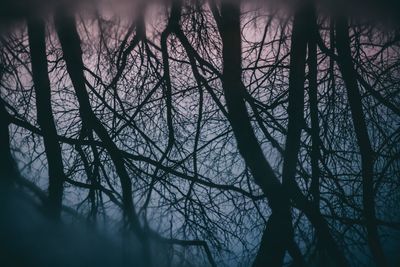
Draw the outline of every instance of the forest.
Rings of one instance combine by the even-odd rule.
[[[1,0],[0,5],[0,266],[9,267],[126,267],[247,266],[258,267],[400,267],[400,4],[395,0],[291,0],[84,0]]]

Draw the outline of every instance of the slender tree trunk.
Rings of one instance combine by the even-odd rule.
[[[368,243],[375,261],[378,266],[388,266],[379,238],[378,229],[376,222],[375,204],[374,195],[373,169],[374,163],[373,155],[374,153],[370,141],[364,114],[362,107],[361,96],[357,81],[357,73],[353,66],[350,43],[348,24],[346,17],[337,18],[336,25],[336,43],[338,54],[338,63],[347,91],[347,95],[350,106],[351,113],[357,141],[360,150],[361,158],[362,178],[363,200],[364,217],[366,225]]]
[[[314,203],[309,201],[303,194],[294,179],[296,171],[297,156],[299,152],[301,137],[301,132],[304,121],[304,87],[307,44],[312,37],[316,30],[315,26],[316,20],[315,8],[312,1],[307,1],[300,7],[294,19],[292,31],[291,56],[289,84],[289,99],[288,114],[289,118],[283,169],[283,182],[285,189],[293,200],[299,209],[303,211],[315,228],[317,237],[319,240],[319,246],[326,251],[330,255],[330,259],[334,262],[336,266],[348,266],[347,260],[339,248],[330,231],[329,226],[319,209]]]
[[[62,14],[60,11],[55,18],[56,29],[61,45],[65,62],[66,62],[67,70],[75,90],[79,105],[80,116],[85,127],[94,131],[104,144],[112,160],[120,179],[124,209],[124,216],[130,226],[142,243],[144,252],[143,258],[146,262],[146,266],[150,266],[150,253],[147,236],[141,227],[133,202],[132,184],[128,173],[125,166],[124,159],[118,148],[108,133],[106,129],[95,115],[91,107],[89,100],[89,96],[86,90],[84,72],[84,66],[82,58],[82,51],[80,45],[80,38],[76,28],[75,20],[72,16]]]
[[[312,31],[309,38],[308,47],[308,68],[309,72],[308,74],[309,88],[308,92],[309,96],[309,100],[311,123],[311,140],[312,144],[311,151],[311,166],[312,170],[311,181],[311,185],[310,190],[316,207],[319,207],[320,203],[320,193],[319,189],[320,185],[320,175],[319,162],[320,156],[319,135],[320,131],[318,113],[318,88],[317,77],[318,73],[317,66],[317,44],[315,35],[315,31],[317,31],[316,23],[316,19],[314,15],[312,24],[310,27]]]
[[[172,0],[171,13],[167,23],[166,29],[162,32],[161,37],[161,46],[163,69],[163,78],[165,82],[165,88],[164,92],[166,103],[166,110],[168,133],[168,144],[165,152],[162,159],[164,159],[171,150],[175,141],[175,137],[173,125],[173,115],[172,92],[172,88],[170,72],[169,54],[168,47],[168,39],[171,33],[175,32],[179,27],[181,16],[182,3],[181,0]]]
[[[221,19],[220,30],[223,46],[223,72],[222,83],[227,106],[229,119],[236,139],[239,151],[250,170],[257,184],[261,187],[268,199],[272,212],[262,238],[261,245],[259,251],[253,264],[254,267],[269,266],[282,266],[285,252],[292,237],[292,230],[290,206],[289,200],[284,193],[281,185],[274,173],[271,167],[265,158],[251,125],[244,99],[244,87],[241,80],[241,40],[240,17],[240,9],[238,1],[223,1],[221,7]]]
[[[309,28],[311,30],[308,43],[308,74],[309,88],[308,92],[309,98],[309,105],[311,124],[311,140],[312,144],[311,149],[311,181],[310,190],[315,207],[319,210],[320,204],[320,170],[319,166],[320,154],[320,130],[318,112],[318,84],[317,79],[318,75],[317,48],[317,39],[318,29],[315,15],[311,15],[313,21]],[[316,236],[317,249],[321,250],[320,240]]]
[[[230,122],[237,141],[238,149],[252,173],[256,182],[262,189],[268,199],[272,212],[268,226],[263,236],[259,253],[256,258],[253,266],[278,266],[282,261],[285,250],[292,239],[293,230],[291,223],[290,205],[289,198],[293,199],[299,209],[305,213],[314,227],[324,249],[328,252],[336,266],[344,267],[349,265],[343,254],[338,247],[330,232],[328,224],[318,209],[302,193],[294,179],[289,179],[293,172],[292,155],[288,155],[289,160],[286,164],[285,177],[285,188],[282,187],[273,170],[265,158],[251,125],[244,100],[245,89],[241,81],[241,51],[240,28],[240,13],[238,1],[223,1],[221,8],[221,16],[216,18],[223,43],[223,58],[224,66],[222,81],[225,98],[228,109]],[[296,158],[298,153],[293,152]]]
[[[287,132],[282,173],[284,187],[288,186],[295,178],[298,153],[300,148],[301,134],[304,122],[304,95],[305,69],[307,50],[307,45],[310,34],[310,28],[312,24],[310,8],[308,6],[301,7],[295,15],[292,28],[291,46],[290,53],[289,86],[288,122],[288,130]]]
[[[285,149],[283,155],[284,159],[282,173],[282,180],[284,188],[289,188],[291,183],[295,183],[295,178],[298,154],[300,149],[301,133],[304,122],[304,91],[305,73],[307,49],[307,45],[309,41],[312,27],[315,22],[315,16],[312,7],[308,3],[300,6],[294,17],[292,29],[290,56],[289,83],[288,125],[288,132],[287,132]],[[296,266],[302,263],[297,262]]]
[[[57,139],[57,132],[53,116],[51,104],[51,91],[48,73],[45,38],[45,25],[43,21],[39,19],[30,19],[28,22],[28,31],[32,70],[32,75],[36,97],[37,119],[43,134],[43,138],[48,165],[49,185],[48,189],[49,197],[47,205],[47,211],[49,216],[54,219],[59,219],[62,205],[63,187],[63,183],[66,179],[63,169],[62,153],[60,145]]]

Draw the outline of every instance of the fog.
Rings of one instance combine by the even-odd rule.
[[[397,1],[263,0],[246,1],[236,0],[84,0],[2,0],[0,7],[0,266],[136,266],[140,267],[211,266],[288,266],[387,267],[399,265],[400,233],[400,34]]]

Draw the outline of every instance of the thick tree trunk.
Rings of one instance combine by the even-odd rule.
[[[91,107],[89,100],[89,96],[86,90],[84,72],[84,66],[82,58],[82,51],[80,45],[80,38],[76,28],[75,19],[71,16],[60,13],[55,18],[56,29],[61,45],[64,59],[66,63],[68,73],[74,87],[79,104],[80,114],[84,127],[93,130],[103,143],[112,160],[120,179],[124,209],[124,215],[128,223],[137,236],[141,241],[143,246],[144,254],[143,258],[146,262],[147,266],[150,266],[150,252],[148,244],[148,240],[146,235],[141,227],[133,202],[132,194],[132,184],[128,173],[125,166],[124,159],[118,148],[108,133],[106,129],[95,115]]]
[[[49,197],[47,205],[47,211],[49,216],[54,219],[59,219],[62,205],[63,187],[63,183],[65,179],[61,148],[57,138],[57,132],[53,116],[51,104],[51,91],[48,73],[48,69],[46,53],[45,34],[45,23],[39,19],[30,19],[28,22],[28,31],[32,70],[32,75],[36,97],[37,119],[43,134],[43,138],[48,166],[49,184],[48,191]]]
[[[361,96],[357,81],[357,74],[352,61],[348,24],[346,18],[341,17],[336,20],[336,43],[338,54],[338,63],[347,91],[347,95],[350,106],[351,113],[357,141],[360,151],[361,157],[363,200],[364,217],[366,225],[368,243],[375,261],[378,266],[388,266],[379,238],[378,229],[376,222],[375,204],[374,195],[373,166],[374,166],[373,151],[369,138],[368,131],[362,106]]]
[[[9,190],[8,189],[12,186],[13,182],[17,177],[18,174],[16,168],[10,149],[9,123],[9,115],[6,109],[2,99],[0,97],[0,192]]]

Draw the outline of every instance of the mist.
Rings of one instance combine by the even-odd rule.
[[[248,1],[234,0],[94,0],[76,1],[54,0],[2,0],[0,7],[0,266],[136,266],[140,267],[211,266],[282,266],[393,267],[399,265],[400,235],[400,42],[399,5],[397,1],[261,0]]]

